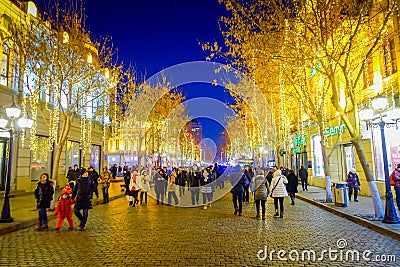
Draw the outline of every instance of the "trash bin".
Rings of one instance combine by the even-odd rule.
[[[343,207],[347,207],[348,205],[348,198],[347,183],[345,182],[338,182],[334,183],[334,196],[335,206]]]

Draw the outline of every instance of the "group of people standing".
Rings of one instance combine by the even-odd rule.
[[[171,206],[173,200],[175,205],[179,205],[179,199],[177,195],[177,186],[179,189],[179,197],[184,197],[186,189],[190,192],[190,198],[192,206],[199,205],[200,193],[202,194],[202,199],[203,209],[210,207],[213,200],[214,189],[216,183],[212,183],[217,180],[220,175],[219,167],[216,163],[215,165],[211,165],[201,170],[195,165],[190,168],[179,168],[175,167],[169,170],[165,167],[155,169],[154,173],[152,177],[148,174],[147,170],[142,170],[140,175],[136,169],[134,169],[132,174],[129,168],[124,176],[126,192],[125,193],[130,206],[135,207],[139,204],[143,204],[143,196],[145,196],[144,203],[147,203],[147,193],[150,189],[150,183],[154,183],[154,190],[156,195],[157,205],[166,203]],[[140,191],[140,202],[137,198]],[[219,184],[220,188],[223,188],[223,185]]]

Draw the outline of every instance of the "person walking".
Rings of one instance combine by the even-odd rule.
[[[56,225],[56,231],[59,231],[65,218],[67,218],[67,219],[69,226],[68,230],[73,230],[74,228],[74,222],[72,216],[72,205],[76,202],[72,199],[71,199],[70,195],[72,192],[72,190],[68,183],[62,190],[62,194],[59,200],[58,201],[54,214],[58,216],[58,219]]]
[[[303,191],[308,191],[308,187],[307,189],[308,183],[308,172],[304,167],[303,165],[302,165],[298,172],[298,175],[301,180],[302,187]]]
[[[144,203],[143,202],[143,197],[144,195],[146,205],[147,203],[147,197],[148,193],[150,190],[150,177],[146,170],[142,170],[140,177],[140,204]]]
[[[47,173],[43,173],[40,177],[40,179],[34,192],[34,194],[37,204],[38,213],[39,221],[37,230],[41,231],[44,230],[48,229],[48,224],[47,209],[50,208],[50,202],[52,201],[54,192],[53,184],[51,180],[50,181],[49,176]]]
[[[165,182],[167,182],[164,178],[164,173],[163,169],[159,168],[158,168],[154,175],[153,179],[154,183],[154,189],[156,194],[157,204],[158,206],[160,203],[161,200],[161,205],[165,204],[164,203],[165,191]]]
[[[186,179],[186,171],[181,168],[178,168],[177,176],[176,185],[178,185],[179,189],[179,195],[180,197],[184,196],[185,191]]]
[[[211,184],[212,180],[211,175],[207,169],[206,167],[204,170],[203,168],[202,176],[200,180],[202,197],[203,199],[203,209],[207,209],[207,206],[211,207],[212,195],[212,186]]]
[[[275,212],[274,217],[278,217],[283,218],[284,214],[284,197],[288,196],[288,192],[287,194],[285,183],[286,185],[288,182],[287,177],[281,173],[281,170],[276,170],[273,175],[273,178],[270,185],[270,194],[274,199]],[[278,201],[279,203],[279,209],[278,206]]]
[[[95,189],[95,185],[93,181],[88,177],[88,173],[86,169],[82,167],[81,172],[81,177],[77,179],[76,183],[74,187],[72,195],[72,199],[75,200],[74,213],[80,221],[79,228],[80,226],[80,231],[84,231],[85,229],[88,217],[88,210],[92,208],[91,198],[93,193]],[[82,209],[82,213],[80,212]]]
[[[91,179],[95,186],[95,189],[93,193],[96,195],[96,198],[99,198],[98,187],[98,183],[99,175],[95,169],[93,168],[95,167],[90,166],[87,171],[88,171],[88,175],[90,179]]]
[[[129,188],[129,200],[130,206],[135,207],[139,202],[138,197],[138,195],[140,188],[139,182],[140,184],[139,178],[140,180],[139,176],[138,171],[135,169],[132,174],[130,179]]]
[[[102,203],[105,204],[109,202],[109,196],[108,191],[109,189],[112,176],[112,175],[107,169],[107,167],[103,167],[103,171],[101,173],[99,177],[99,184],[100,184],[102,189],[103,201]]]
[[[249,193],[249,189],[251,185],[252,177],[251,173],[250,168],[247,164],[245,167],[244,174],[247,180],[245,180],[244,189],[243,198],[243,202],[247,204],[249,203],[250,197]]]
[[[236,166],[230,176],[230,180],[232,187],[231,191],[232,195],[232,199],[234,207],[234,215],[237,215],[242,216],[242,210],[243,198],[244,186],[247,180],[247,178],[245,174],[240,171],[240,166]]]
[[[110,171],[112,175],[112,179],[116,179],[117,173],[117,167],[115,163],[110,169]],[[125,178],[125,175],[124,176]]]
[[[393,171],[390,177],[394,184],[394,188],[396,196],[396,203],[399,210],[400,210],[400,162],[398,165],[397,163],[397,168]]]
[[[77,164],[75,164],[73,169],[67,173],[68,182],[73,182],[77,180],[80,176],[80,169],[79,169]]]
[[[295,194],[299,191],[297,190],[298,182],[298,178],[295,174],[293,170],[288,170],[288,175],[287,177],[288,183],[286,187],[288,193],[291,199],[291,205],[295,205]]]
[[[267,180],[264,176],[264,172],[260,167],[257,171],[257,176],[255,176],[254,181],[254,198],[256,205],[256,219],[260,219],[260,207],[261,205],[262,215],[261,217],[264,221],[266,217],[266,206],[265,206],[267,198],[269,191],[269,185]]]
[[[168,177],[168,184],[167,188],[168,194],[168,205],[171,205],[172,199],[173,197],[176,205],[179,203],[178,198],[176,194],[176,181],[177,177],[176,170],[174,167]]]
[[[201,174],[200,173],[198,170],[197,165],[193,165],[192,170],[189,175],[189,185],[190,189],[192,206],[199,205],[200,185]]]
[[[347,176],[347,185],[349,189],[349,199],[351,202],[351,197],[354,190],[354,202],[360,202],[357,200],[358,194],[358,192],[360,188],[360,181],[358,176],[356,173],[355,168],[351,169]]]
[[[273,177],[274,172],[278,169],[276,167],[272,167],[267,174],[266,178],[269,185],[270,184],[271,184]]]

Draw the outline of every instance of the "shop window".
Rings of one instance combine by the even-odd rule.
[[[312,138],[312,155],[313,159],[312,166],[313,176],[325,177],[324,168],[323,158],[322,155],[321,136],[319,135],[314,135]]]
[[[81,155],[80,144],[79,142],[71,141],[67,141],[66,158],[66,166],[67,168],[71,166],[72,168],[75,164],[76,165],[79,167],[82,167],[80,166],[81,160]]]
[[[100,153],[101,149],[99,145],[92,145],[91,147],[90,162],[90,166],[94,167],[96,170],[100,172]]]

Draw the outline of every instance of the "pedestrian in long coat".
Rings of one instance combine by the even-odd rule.
[[[291,205],[295,205],[294,199],[295,201],[295,194],[299,191],[297,190],[298,182],[298,177],[295,175],[293,170],[289,170],[288,172],[288,176],[287,177],[288,183],[286,187],[288,193],[291,199]]]
[[[72,199],[76,198],[76,202],[74,208],[74,213],[80,221],[80,230],[84,232],[88,217],[88,210],[92,208],[92,204],[91,200],[92,194],[95,189],[95,185],[93,181],[88,177],[88,173],[85,168],[82,168],[81,173],[81,177],[77,179],[76,183],[74,187],[72,195]],[[83,210],[81,215],[80,210]]]
[[[262,220],[265,220],[266,208],[265,206],[267,198],[269,191],[269,185],[266,177],[264,177],[264,172],[262,169],[258,169],[257,172],[257,176],[255,176],[253,184],[254,184],[254,197],[256,205],[256,213],[257,211],[256,219],[260,219],[260,206],[261,204],[262,214]]]
[[[34,192],[35,197],[37,204],[38,213],[39,219],[39,224],[37,230],[43,230],[48,229],[48,224],[47,209],[50,208],[50,204],[53,198],[54,190],[53,186],[53,182],[49,179],[49,175],[47,173],[43,173],[40,177],[40,181],[37,184],[37,186]]]

